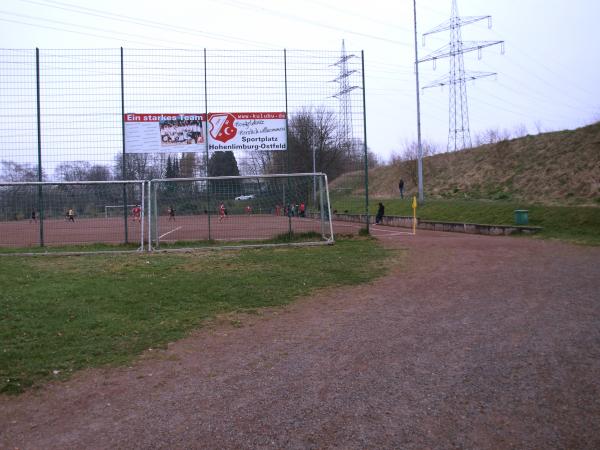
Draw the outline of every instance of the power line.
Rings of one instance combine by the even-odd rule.
[[[390,39],[366,33],[351,30],[338,27],[321,22],[300,17],[292,14],[284,13],[257,5],[244,2],[237,0],[220,0],[220,3],[224,3],[229,4],[235,7],[242,8],[248,10],[255,11],[259,10],[265,13],[298,22],[302,22],[310,24],[314,26],[320,27],[342,32],[346,34],[350,34],[399,45],[409,46],[410,44],[400,41]]]
[[[131,37],[144,38],[146,41],[156,39],[151,36],[137,34],[118,31],[108,30],[104,28],[100,28],[87,25],[79,25],[67,22],[22,14],[0,11],[1,14],[32,20],[77,28],[83,28],[83,29],[115,34],[116,35],[121,35]],[[186,42],[170,40],[171,39],[160,39],[161,42],[168,42],[180,45],[181,44],[187,44]],[[142,41],[138,41],[137,43],[142,43]],[[83,34],[89,34],[88,32]]]
[[[181,34],[193,35],[216,40],[221,40],[239,43],[251,44],[262,47],[273,48],[272,44],[235,37],[227,35],[199,31],[188,27],[178,25],[176,26],[157,21],[142,19],[126,15],[113,13],[97,9],[80,6],[64,2],[49,0],[42,1],[28,0],[19,0],[22,2],[51,8],[88,16],[103,18],[120,22],[131,23],[145,27],[152,28],[153,30],[157,28]]]
[[[399,25],[393,23],[387,22],[377,19],[371,17],[365,16],[364,12],[352,12],[348,9],[344,7],[344,8],[337,7],[321,1],[315,0],[304,0],[309,2],[338,12],[352,17],[356,17],[361,19],[361,21],[369,21],[376,24],[386,26],[391,28],[408,32],[412,32],[412,30],[408,28],[399,26]]]
[[[500,104],[512,106],[517,110],[511,109],[503,108],[505,111],[520,115],[523,115],[523,111],[526,110],[522,104],[518,104],[507,100],[505,97],[501,97],[489,91],[485,90],[485,96],[499,100],[502,103]],[[556,116],[563,120],[570,120],[571,116]],[[479,102],[484,102],[480,98],[474,97],[475,100]],[[544,112],[548,112],[546,108],[544,108]],[[491,106],[495,106],[488,103],[485,103]],[[532,117],[530,115],[526,117]]]
[[[536,102],[554,106],[554,107],[559,106],[569,108],[580,112],[582,108],[589,109],[597,108],[595,106],[582,103],[578,105],[568,102],[563,101],[557,102],[556,99],[549,99],[548,95],[539,90],[535,87],[527,86],[521,82],[515,77],[512,76],[507,73],[502,73],[503,77],[510,79],[518,86],[522,87],[522,89],[516,89],[514,84],[510,85],[504,83],[499,80],[498,85],[522,97],[524,93],[528,98],[535,99]],[[576,100],[565,94],[565,98]]]
[[[42,28],[57,31],[82,35],[112,40],[117,40],[121,42],[129,42],[138,44],[147,45],[147,42],[129,40],[125,41],[121,39],[109,36],[105,36],[87,32],[79,31],[68,30],[63,28],[59,28],[46,25],[34,24],[15,20],[0,18],[0,21],[30,26],[38,28]],[[163,46],[162,46],[164,48],[168,48]]]
[[[515,46],[516,50],[524,56],[530,61],[536,64],[543,69],[552,75],[560,78],[561,82],[565,77],[547,66],[541,61],[518,46]],[[596,96],[598,93],[593,93],[582,87],[576,83],[571,83],[571,86],[579,90],[579,91],[587,96]],[[550,84],[547,80],[542,78],[538,76],[534,72],[534,75],[547,84]],[[568,69],[569,74],[573,73],[571,65]],[[561,60],[555,60],[556,64],[560,64]],[[529,73],[531,71],[528,69],[524,69]],[[562,86],[559,89],[559,91],[563,91]],[[508,61],[511,61],[510,57]],[[555,87],[557,85],[552,85]],[[517,63],[517,65],[521,65]]]

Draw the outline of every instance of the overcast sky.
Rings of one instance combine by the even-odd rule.
[[[384,159],[410,141],[416,140],[416,110],[412,0],[346,0],[342,2],[331,0],[202,0],[198,1],[112,0],[95,1],[73,0],[13,0],[2,2],[0,9],[0,48],[94,48],[129,47],[137,48],[290,49],[340,50],[342,38],[350,52],[365,52],[367,127],[369,147]],[[505,40],[505,55],[501,54],[499,46],[485,49],[480,60],[475,53],[465,56],[466,70],[497,72],[499,76],[478,80],[468,85],[469,112],[472,137],[490,128],[514,130],[525,127],[531,133],[577,127],[600,120],[600,4],[597,0],[490,0],[486,1],[458,0],[460,16],[492,15],[492,30],[485,21],[463,28],[463,40]],[[445,147],[448,133],[448,89],[434,88],[422,92],[422,116],[423,138]],[[423,57],[450,41],[448,31],[428,37],[425,48],[421,44],[421,34],[449,19],[452,0],[417,1],[419,56]],[[440,60],[434,72],[431,62],[420,65],[421,85],[446,75],[448,63]]]

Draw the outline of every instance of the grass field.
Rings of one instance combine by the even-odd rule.
[[[524,136],[512,139],[503,139],[494,143],[459,151],[441,153],[423,158],[423,178],[427,197],[432,198],[459,200],[466,198],[484,200],[522,201],[532,204],[583,206],[600,206],[600,121],[574,130],[564,130]],[[417,166],[415,159],[408,161],[397,160],[390,164],[372,168],[369,172],[369,192],[383,198],[395,196],[398,192],[398,180],[403,178],[409,191],[416,192],[417,182]],[[356,186],[347,185],[344,180],[332,180],[330,189],[349,187],[357,194]],[[413,156],[409,152],[404,158]]]
[[[64,379],[82,368],[125,363],[150,347],[159,347],[180,338],[215,315],[233,311],[252,311],[262,307],[283,305],[318,288],[367,282],[384,273],[382,259],[391,256],[372,239],[348,238],[338,241],[336,245],[302,248],[270,248],[184,254],[146,254],[28,257],[0,257],[0,372],[0,392],[16,393],[52,378]]]
[[[570,206],[553,206],[502,201],[480,200],[440,200],[426,199],[425,204],[417,209],[417,215],[419,219],[458,222],[505,225],[514,225],[514,209],[529,209],[529,224],[533,226],[540,226],[545,229],[536,236],[543,238],[559,239],[571,242],[590,245],[600,245],[600,207]],[[387,198],[371,198],[370,203],[370,213],[376,215],[378,201],[384,203],[386,215],[393,215],[406,216],[412,215],[411,199]],[[364,213],[364,199],[349,197],[338,198],[332,197],[332,208],[341,205],[351,213]],[[341,214],[344,210],[338,208]]]

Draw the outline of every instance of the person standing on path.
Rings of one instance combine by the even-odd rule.
[[[380,224],[383,218],[385,209],[383,203],[380,202],[378,208],[378,209],[375,220],[375,224]]]
[[[400,177],[398,188],[399,186],[399,190],[401,198],[402,200],[403,198],[404,184],[404,180],[401,178]]]

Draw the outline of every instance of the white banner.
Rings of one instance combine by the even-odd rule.
[[[207,125],[208,129],[208,151],[278,151],[287,149],[286,122],[286,112],[254,112],[252,113],[209,113]]]
[[[136,114],[132,113],[124,115],[126,153],[195,152],[205,151],[208,145],[208,152],[219,151],[278,151],[287,149],[286,122],[286,112],[252,112],[250,113],[209,113],[207,123],[204,114]],[[208,139],[206,143],[203,123],[208,127]]]
[[[126,153],[195,152],[205,151],[205,144],[203,128],[204,114],[125,114],[123,119],[125,123],[125,147]]]

